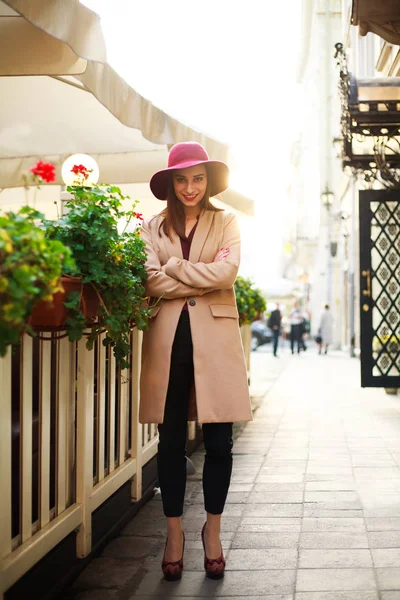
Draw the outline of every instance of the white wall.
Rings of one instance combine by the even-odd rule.
[[[16,211],[24,205],[27,204],[45,214],[46,218],[57,219],[57,209],[59,206],[61,187],[54,185],[43,185],[40,190],[33,188],[26,191],[24,188],[17,188],[3,189],[0,194],[0,211],[4,212],[9,211]]]

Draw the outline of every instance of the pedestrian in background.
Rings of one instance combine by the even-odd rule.
[[[281,325],[282,317],[280,309],[278,302],[275,309],[271,313],[267,324],[270,328],[272,332],[273,340],[273,356],[277,358],[277,354],[279,339],[281,332]]]
[[[323,346],[325,349],[323,354],[327,354],[329,345],[333,343],[333,318],[328,304],[326,304],[323,312],[321,316],[320,324],[319,329],[319,334],[321,338],[321,342],[319,352],[321,354]]]
[[[305,311],[302,315],[301,332],[300,346],[302,350],[306,351],[307,350],[307,346],[306,345],[305,340],[308,336],[310,328],[309,325],[309,317],[308,315]]]
[[[322,352],[322,337],[320,333],[320,329],[319,329],[315,339],[318,347],[318,353],[321,354]]]
[[[294,355],[294,349],[296,343],[297,345],[297,350],[298,354],[302,348],[302,341],[303,319],[303,314],[301,310],[298,302],[295,302],[294,307],[289,316],[290,330],[291,351]]]
[[[167,580],[181,579],[185,539],[182,524],[186,479],[186,451],[187,421],[197,420],[202,426],[205,455],[203,478],[204,503],[207,517],[201,532],[204,551],[204,568],[208,577],[218,579],[224,575],[225,561],[220,539],[221,519],[230,484],[232,468],[232,423],[252,420],[246,368],[240,333],[234,287],[240,261],[240,233],[236,216],[212,205],[210,198],[228,188],[229,170],[225,163],[210,160],[204,147],[194,141],[173,145],[168,158],[168,167],[154,174],[149,187],[158,199],[167,201],[166,209],[144,222],[140,234],[146,245],[147,296],[160,300],[152,310],[152,317],[143,337],[139,419],[141,423],[158,423],[159,438],[157,464],[164,513],[167,518],[167,537],[162,565],[164,576]]]

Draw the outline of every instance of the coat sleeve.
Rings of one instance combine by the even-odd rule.
[[[156,298],[172,299],[195,295],[204,295],[205,291],[180,282],[169,276],[161,270],[161,265],[153,244],[151,232],[147,221],[144,221],[141,228],[141,237],[145,244],[145,248],[147,256],[145,266],[147,273],[147,278],[145,286],[146,294],[151,297]]]
[[[183,284],[207,290],[224,289],[228,289],[233,286],[238,272],[240,260],[240,234],[239,225],[236,217],[232,214],[231,217],[225,226],[224,230],[222,243],[221,247],[226,247],[230,249],[229,257],[225,260],[216,262],[206,263],[201,262],[195,263],[176,257],[171,257],[165,265],[165,273]]]

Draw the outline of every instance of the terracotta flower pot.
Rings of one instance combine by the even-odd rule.
[[[82,311],[87,320],[87,323],[91,324],[95,321],[98,316],[100,306],[100,302],[99,297],[96,291],[92,285],[88,283],[89,284],[83,284],[82,303]]]
[[[67,329],[66,321],[69,315],[69,310],[65,307],[64,302],[67,298],[70,292],[75,291],[79,292],[82,296],[81,303],[82,312],[87,318],[87,324],[93,323],[97,316],[100,302],[94,288],[89,284],[83,284],[81,278],[77,277],[61,277],[61,281],[64,291],[55,293],[53,298],[50,302],[41,301],[35,306],[30,317],[28,318],[28,322],[34,329],[42,331],[58,331]]]

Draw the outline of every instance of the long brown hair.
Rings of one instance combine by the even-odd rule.
[[[161,229],[171,240],[173,231],[181,238],[186,238],[185,228],[186,224],[184,207],[181,201],[177,197],[174,190],[173,179],[173,171],[171,173],[168,185],[167,206],[161,213],[164,218],[160,226],[160,236],[161,234]],[[207,185],[205,193],[200,203],[201,210],[221,211],[222,209],[218,208],[211,203],[210,199],[211,177],[209,172],[206,166],[207,178]]]

